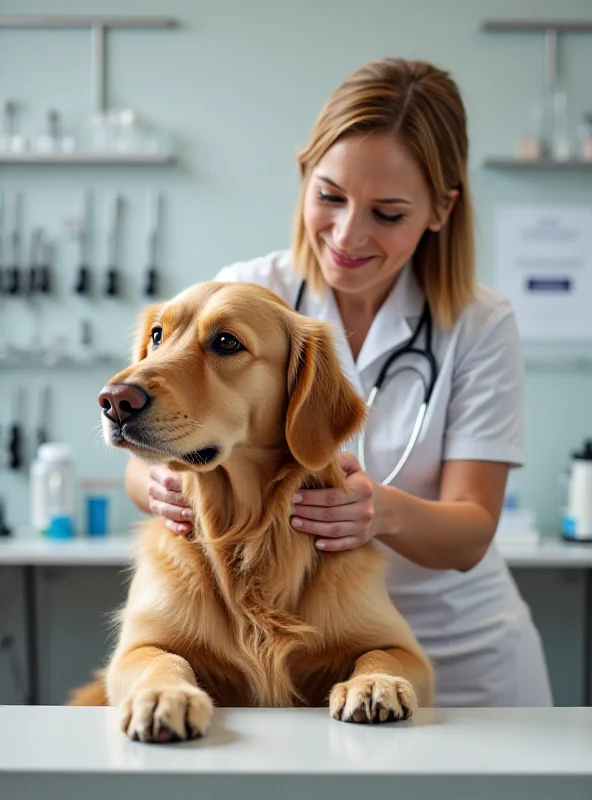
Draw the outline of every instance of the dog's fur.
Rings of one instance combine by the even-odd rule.
[[[431,704],[433,679],[430,663],[405,621],[392,605],[383,580],[384,557],[374,544],[339,553],[320,553],[310,535],[296,532],[291,525],[292,497],[300,487],[344,487],[337,449],[363,425],[366,407],[340,371],[327,325],[296,314],[274,294],[255,285],[211,283],[195,285],[167,303],[147,309],[137,338],[133,365],[116,375],[108,385],[126,383],[144,388],[151,401],[123,425],[103,414],[106,441],[148,460],[183,472],[184,493],[195,511],[195,533],[191,541],[171,533],[158,518],[143,524],[137,540],[135,570],[126,604],[121,613],[119,639],[103,679],[77,692],[73,704],[118,704],[123,731],[145,742],[196,737],[206,732],[214,706],[328,706],[333,717],[358,722],[407,718],[418,704]],[[219,354],[213,347],[222,331],[234,336],[246,348],[233,354]],[[162,325],[162,343],[155,348],[150,336],[154,323]],[[208,447],[217,447],[218,455],[201,465],[200,456]]]

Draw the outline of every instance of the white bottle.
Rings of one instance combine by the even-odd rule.
[[[31,523],[35,532],[54,538],[68,538],[74,535],[74,524],[76,493],[76,479],[71,457],[71,450],[69,444],[47,443],[39,447],[37,457],[31,468]]]
[[[567,502],[562,521],[562,533],[564,538],[582,541],[592,541],[592,441],[586,441],[582,450],[572,455],[567,495]]]

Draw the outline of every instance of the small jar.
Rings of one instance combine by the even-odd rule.
[[[110,531],[111,505],[111,497],[113,490],[117,485],[116,481],[108,478],[83,480],[82,485],[84,494],[86,527],[87,536],[100,537],[108,535]]]
[[[581,160],[590,162],[592,159],[592,112],[585,114],[578,128],[579,155]]]

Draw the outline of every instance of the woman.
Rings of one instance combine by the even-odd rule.
[[[419,369],[429,384],[432,372],[426,358],[415,355],[394,365],[372,410],[364,441],[365,470],[349,451],[342,456],[348,491],[306,490],[294,498],[294,529],[315,537],[317,547],[328,552],[358,547],[374,537],[391,555],[389,587],[393,599],[434,661],[438,678],[437,704],[443,706],[531,706],[552,704],[541,644],[527,608],[492,541],[500,515],[509,468],[522,464],[522,363],[515,320],[507,302],[491,290],[475,284],[472,209],[467,177],[468,147],[465,112],[457,87],[447,74],[428,64],[387,58],[362,67],[338,88],[319,115],[310,143],[299,155],[302,184],[295,222],[293,249],[222,269],[217,279],[264,284],[294,306],[303,278],[307,281],[298,306],[304,314],[333,322],[341,363],[356,389],[367,398],[389,356],[418,330],[416,346],[425,350],[428,325],[421,315],[427,302],[433,326],[430,342],[438,374],[417,442],[401,472],[389,485],[382,485],[408,444],[424,394],[424,383],[406,365]],[[127,469],[127,491],[141,509],[163,516],[171,529],[182,536],[191,530],[191,513],[180,493],[180,477],[165,467],[153,469],[133,458]]]

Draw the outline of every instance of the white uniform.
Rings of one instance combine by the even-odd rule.
[[[438,706],[543,706],[553,704],[539,634],[503,560],[493,544],[481,562],[469,572],[425,569],[387,549],[392,563],[388,578],[392,601],[407,619],[436,666]],[[451,459],[500,461],[520,465],[523,459],[523,363],[514,315],[508,302],[486,287],[478,286],[477,301],[467,308],[450,332],[443,333],[434,325],[432,346],[439,372],[422,430],[412,454],[392,485],[424,499],[438,499],[442,461]],[[320,297],[307,290],[300,310],[305,315],[332,323],[341,364],[356,390],[367,399],[381,367],[393,350],[409,339],[417,324],[424,304],[423,293],[409,266],[405,268],[374,320],[355,363],[346,340],[333,293]],[[404,370],[387,379],[372,410],[365,437],[366,470],[376,481],[382,481],[396,464],[408,442],[424,390],[417,375]],[[215,279],[223,281],[247,281],[266,286],[294,307],[300,280],[291,270],[290,251],[284,251],[224,268]],[[424,359],[410,356],[411,363],[421,369]],[[358,442],[350,442],[346,448],[356,455]],[[423,331],[417,345],[425,346]]]

